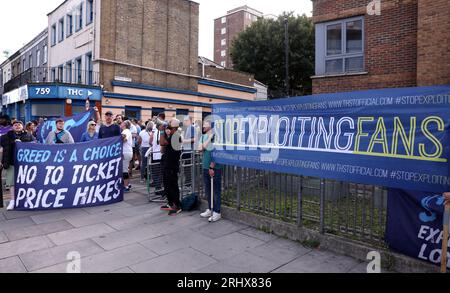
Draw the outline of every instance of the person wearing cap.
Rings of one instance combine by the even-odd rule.
[[[16,142],[33,142],[33,137],[28,133],[24,130],[23,122],[16,120],[13,125],[13,129],[6,134],[1,138],[2,155],[0,167],[3,169],[7,170],[6,179],[6,185],[11,187],[11,194],[14,195],[14,172],[15,156]]]
[[[88,123],[87,130],[85,133],[84,132],[81,138],[81,142],[89,142],[98,139],[98,133],[96,130],[97,124],[95,121],[91,121]]]
[[[47,143],[45,144],[73,144],[75,143],[73,138],[69,131],[64,130],[64,126],[65,122],[62,118],[56,120],[56,130],[50,132],[47,137],[45,142]]]
[[[164,151],[162,159],[163,169],[163,181],[165,193],[169,204],[161,207],[161,209],[169,212],[169,216],[174,216],[178,214],[182,211],[181,209],[180,194],[178,182],[178,177],[181,153],[182,146],[180,126],[180,121],[176,119],[172,119],[164,134],[164,140],[161,141],[161,146],[164,146]]]
[[[113,112],[109,111],[105,113],[105,121],[100,123],[102,124],[99,130],[98,138],[101,139],[111,138],[114,137],[121,136],[121,130],[119,125],[115,124],[114,125],[113,116]]]

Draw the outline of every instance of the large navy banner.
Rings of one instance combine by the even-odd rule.
[[[386,240],[390,248],[406,255],[436,264],[440,264],[441,260],[443,233],[443,223],[444,199],[442,195],[430,193],[413,191],[405,191],[393,189],[389,191],[388,200],[388,212],[387,221]],[[450,253],[448,253],[449,259],[447,266],[450,268]]]
[[[450,86],[390,89],[319,95],[267,101],[224,104],[213,105],[213,119],[215,123],[215,150],[212,155],[219,163],[300,175],[311,176],[405,189],[421,190],[439,193],[450,190],[449,164],[450,150]]]
[[[115,203],[123,201],[122,161],[122,142],[121,137],[93,141],[88,143],[49,145],[17,142],[15,172],[15,210],[39,210],[69,208],[90,207]]]
[[[94,111],[89,111],[69,117],[62,117],[66,121],[64,126],[65,130],[69,131],[74,139],[75,142],[80,142],[82,137],[83,133],[87,131],[87,126],[89,122],[90,118],[94,116]],[[47,137],[50,132],[56,130],[56,119],[52,119],[44,122],[38,126],[37,131],[37,139],[39,143],[44,143]]]

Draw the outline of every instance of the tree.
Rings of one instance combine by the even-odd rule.
[[[289,79],[290,83],[290,96],[305,95],[312,93],[312,84],[311,77],[314,73],[315,46],[314,27],[312,20],[305,15],[299,16],[294,16],[293,13],[285,13],[276,19],[268,19],[262,18],[254,23],[239,35],[232,44],[231,55],[235,69],[254,74],[255,79],[269,86],[269,95],[273,98],[278,98],[286,96],[285,89],[285,17],[288,16],[288,25],[290,50],[289,54],[290,58],[289,67],[290,75]]]

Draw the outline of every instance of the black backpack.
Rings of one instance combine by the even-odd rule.
[[[200,206],[200,201],[198,196],[197,193],[193,193],[189,195],[184,197],[181,202],[181,207],[183,211],[191,211],[198,210]]]

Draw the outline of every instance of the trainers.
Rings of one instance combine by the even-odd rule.
[[[131,192],[131,188],[127,187],[124,189],[124,193],[128,193]]]
[[[182,212],[182,209],[180,208],[176,208],[178,207],[170,209],[168,215],[170,216],[174,216]]]
[[[210,209],[207,209],[204,213],[200,214],[201,218],[210,218],[212,215],[212,213]]]
[[[8,205],[7,207],[7,211],[11,211],[14,210],[15,202],[14,200],[11,200]]]
[[[168,205],[165,205],[160,208],[160,209],[164,211],[170,211],[171,209],[172,208]]]
[[[216,222],[220,220],[221,220],[221,214],[214,212],[212,216],[213,217],[210,217],[208,221],[211,222]]]

